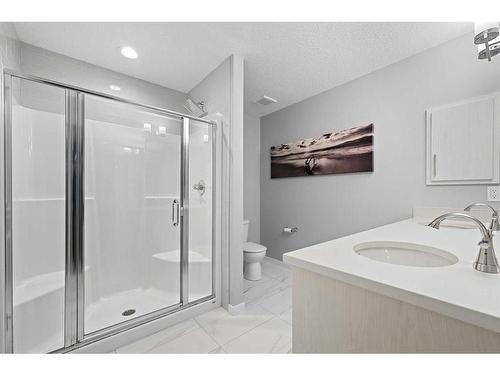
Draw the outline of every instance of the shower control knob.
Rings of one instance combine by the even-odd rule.
[[[205,182],[202,180],[201,179],[198,183],[193,185],[193,189],[198,191],[200,192],[200,196],[204,195],[206,188]]]

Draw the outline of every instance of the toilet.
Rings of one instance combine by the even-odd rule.
[[[249,221],[244,219],[243,224],[243,237],[244,241],[243,245],[244,269],[244,279],[252,281],[256,281],[261,279],[261,263],[265,256],[267,248],[263,245],[251,242],[247,242],[248,238]]]

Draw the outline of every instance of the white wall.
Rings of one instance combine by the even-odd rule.
[[[260,118],[245,113],[244,120],[244,217],[250,221],[248,241],[260,243]]]
[[[234,55],[231,58],[231,73],[230,100],[231,98],[230,136],[229,149],[225,152],[228,157],[229,166],[228,167],[229,196],[226,205],[229,205],[229,215],[226,228],[229,232],[229,248],[230,252],[229,273],[230,287],[229,292],[229,302],[232,307],[244,304],[243,295],[243,215],[244,186],[243,175],[244,155],[243,150],[244,146],[243,142],[244,136],[244,60],[242,56]]]
[[[37,76],[84,88],[117,96],[141,103],[185,113],[183,106],[187,94],[135,78],[78,60],[21,42],[20,46],[21,60],[21,69],[23,73]],[[113,92],[108,86],[117,84],[122,90]]]
[[[500,89],[500,57],[490,62],[478,61],[472,34],[456,39],[269,115],[261,118],[261,240],[268,248],[269,256],[281,259],[282,253],[377,226],[410,217],[414,206],[437,206],[460,207],[472,202],[486,200],[486,186],[425,186],[425,112],[426,108],[488,93]],[[367,173],[270,179],[270,146],[290,141],[317,136],[333,130],[338,130],[372,122],[375,124],[374,173]],[[283,225],[299,226],[299,232],[293,235],[281,233]]]

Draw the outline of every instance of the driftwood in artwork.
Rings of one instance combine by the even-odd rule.
[[[320,137],[307,139],[271,147],[271,178],[347,173],[362,172],[373,172],[373,142],[374,124],[367,125],[324,134]]]

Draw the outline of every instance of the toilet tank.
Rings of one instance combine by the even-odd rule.
[[[249,224],[249,220],[244,220],[243,223],[243,242],[248,242],[248,236]]]

